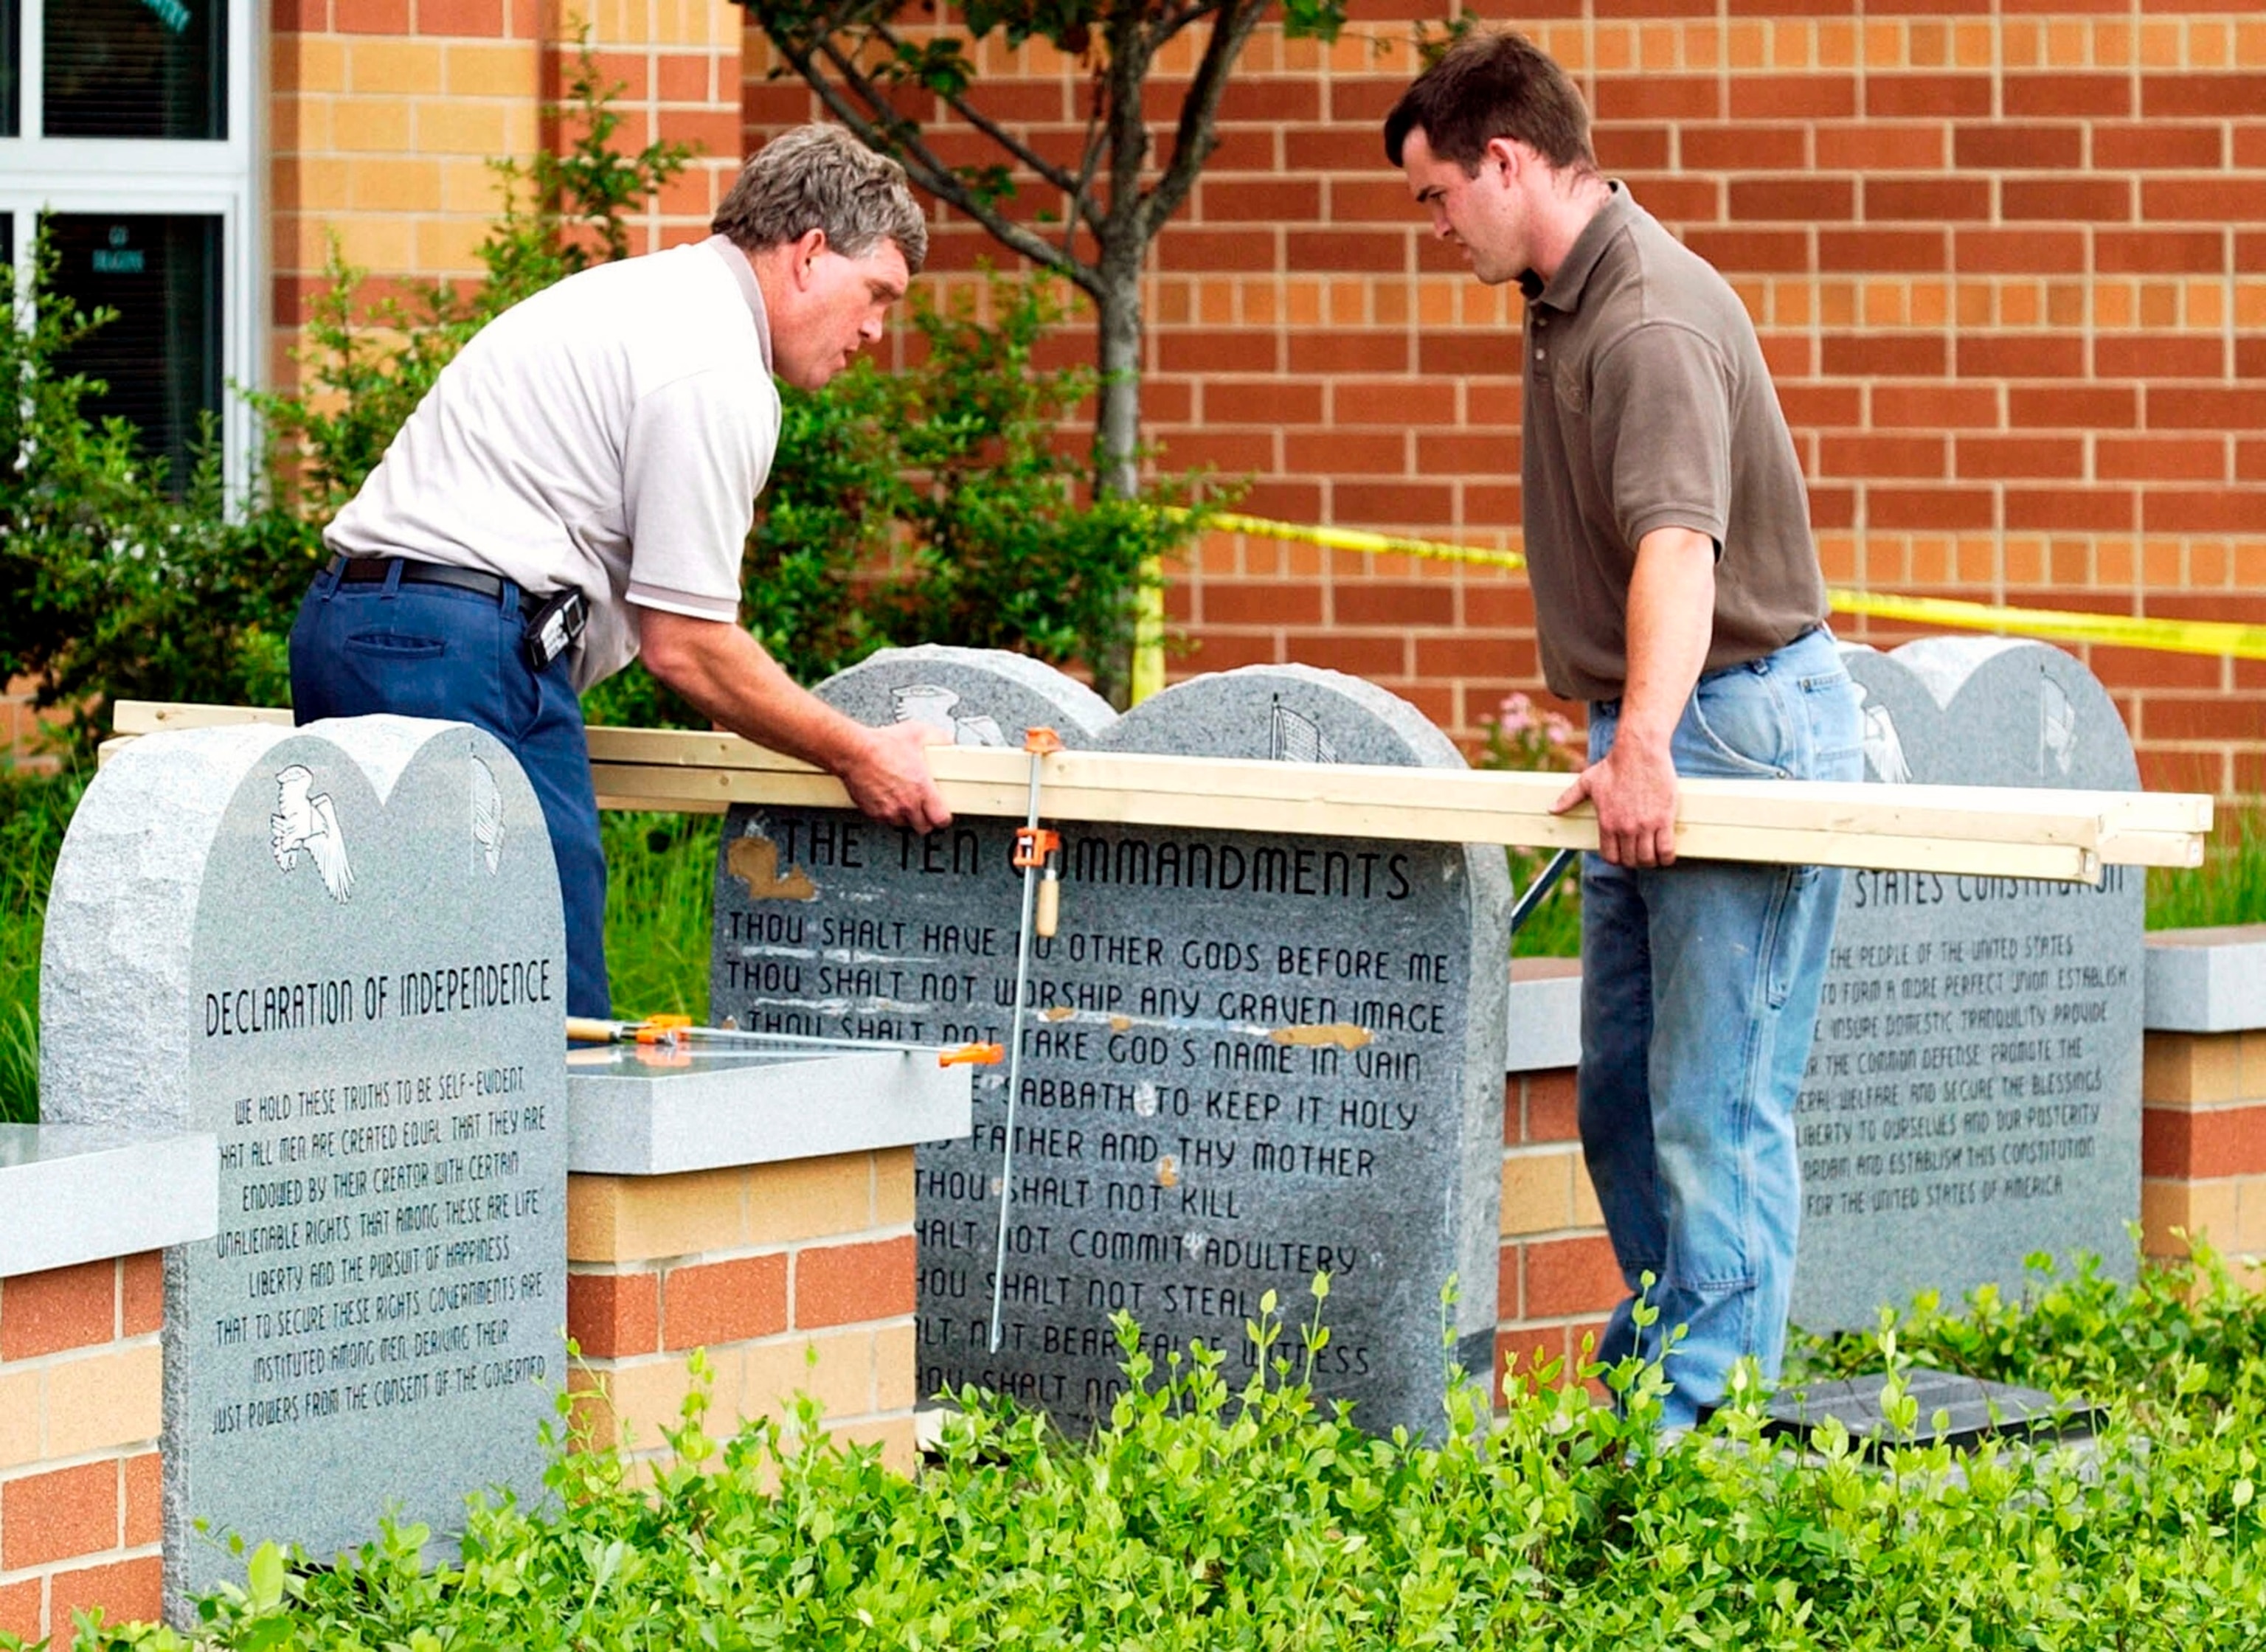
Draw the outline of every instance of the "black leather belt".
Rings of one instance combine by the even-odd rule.
[[[500,601],[508,582],[493,574],[472,569],[392,558],[345,558],[336,565],[340,583],[382,583],[398,562],[401,583],[440,585],[474,592]]]

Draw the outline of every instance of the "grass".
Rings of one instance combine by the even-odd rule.
[[[616,1013],[624,1016],[669,1013],[690,1014],[697,1024],[708,1020],[713,897],[721,817],[644,813],[609,813],[602,817],[602,835],[610,869],[606,929],[608,970]]]
[[[2148,876],[2146,924],[2149,929],[2195,928],[2266,923],[2266,802],[2256,801],[2219,809],[2203,868],[2194,871],[2153,868]]]
[[[1512,957],[1578,957],[1581,939],[1581,866],[1578,860],[1568,867],[1512,938]],[[1509,849],[1507,852],[1514,899],[1521,896],[1550,860],[1550,852]]]
[[[38,1116],[38,976],[48,888],[55,854],[85,781],[82,773],[31,774],[0,770],[0,1122],[33,1122]]]

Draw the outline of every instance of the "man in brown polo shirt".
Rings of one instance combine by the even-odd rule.
[[[1590,763],[1557,806],[1595,805],[1603,852],[1585,858],[1580,1134],[1620,1268],[1633,1293],[1649,1274],[1657,1322],[1637,1326],[1634,1295],[1614,1312],[1599,1356],[1665,1358],[1664,1427],[1685,1428],[1721,1401],[1743,1357],[1774,1378],[1782,1355],[1801,1199],[1793,1112],[1811,1042],[1840,882],[1836,871],[1676,861],[1673,837],[1678,777],[1860,778],[1858,705],[1830,633],[1801,469],[1750,319],[1729,285],[1597,170],[1581,96],[1557,64],[1518,34],[1473,29],[1414,83],[1388,116],[1385,149],[1441,238],[1460,246],[1481,282],[1517,281],[1527,298],[1522,462],[1524,527],[1544,676],[1554,693],[1590,701]]]

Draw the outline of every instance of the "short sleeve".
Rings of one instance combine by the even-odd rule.
[[[755,500],[768,476],[777,440],[777,425],[765,406],[720,369],[686,376],[647,392],[632,410],[624,450],[624,518],[632,552],[627,601],[643,607],[730,622],[736,621],[743,546],[753,519]]]
[[[1730,370],[1722,352],[1699,331],[1678,323],[1647,322],[1632,328],[1600,354],[1593,368],[1591,401],[1593,452],[1601,481],[1610,500],[1618,531],[1632,552],[1646,535],[1663,527],[1678,527],[1707,534],[1721,554],[1729,518],[1732,469],[1730,446],[1735,413]]]

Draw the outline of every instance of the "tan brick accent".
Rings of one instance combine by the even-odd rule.
[[[1520,1150],[1505,1155],[1502,1176],[1502,1231],[1506,1237],[1560,1231],[1574,1225],[1574,1182],[1578,1154],[1564,1149]]]
[[[2233,1179],[2198,1182],[2145,1178],[2140,1190],[2144,1249],[2152,1255],[2175,1255],[2184,1254],[2186,1246],[2175,1231],[2190,1237],[2211,1238],[2233,1232],[2239,1224],[2237,1190]]]
[[[0,1370],[0,1470],[37,1461],[41,1456],[45,1411],[41,1401],[42,1373],[36,1370]]]
[[[47,1456],[64,1458],[156,1438],[160,1429],[162,1376],[161,1351],[153,1339],[109,1352],[55,1364],[46,1371]]]
[[[880,1224],[883,1218],[876,1198],[880,1154],[854,1154],[755,1167],[749,1173],[750,1242],[778,1243],[845,1234]],[[906,1194],[911,1189],[910,1151],[903,1154],[902,1185]],[[900,1220],[910,1221],[909,1210]]]
[[[916,1151],[910,1146],[875,1152],[872,1157],[874,1173],[874,1225],[884,1227],[911,1224],[916,1217]]]
[[[2153,1107],[2207,1107],[2223,1103],[2266,1101],[2266,1032],[2204,1034],[2150,1033],[2147,1036],[2144,1055],[2143,1100]]]
[[[568,1254],[575,1261],[624,1262],[658,1260],[728,1248],[768,1246],[860,1232],[881,1222],[881,1188],[887,1185],[893,1211],[909,1205],[911,1181],[910,1154],[852,1153],[808,1160],[657,1177],[577,1176],[569,1181]]]
[[[672,1257],[735,1246],[745,1242],[745,1169],[734,1168],[659,1177],[573,1176],[568,1182],[567,1254],[574,1261],[626,1261]]]
[[[2181,1105],[2234,1100],[2240,1035],[2167,1034],[2150,1034],[2145,1044],[2142,1092],[2144,1101],[2158,1104]]]

